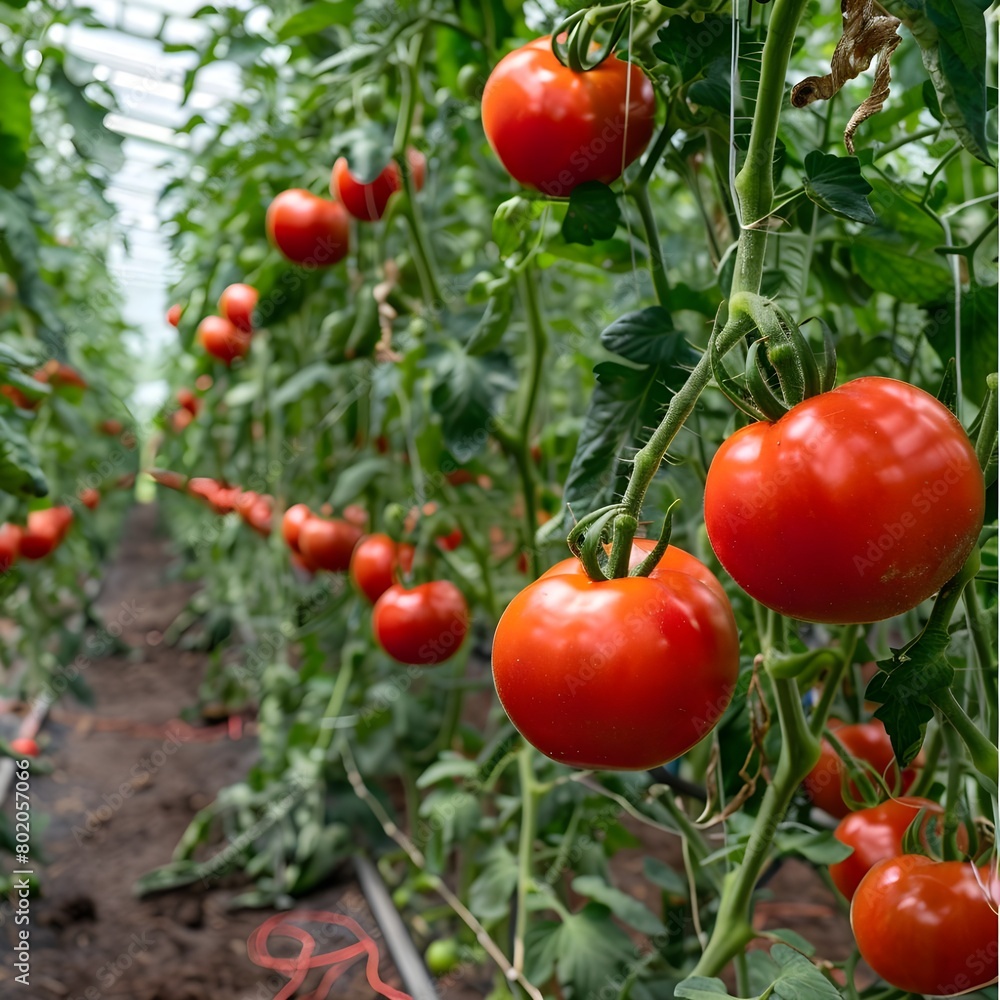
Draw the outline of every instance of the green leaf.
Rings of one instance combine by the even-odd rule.
[[[494,242],[498,245],[501,258],[507,258],[529,243],[533,233],[532,223],[541,217],[545,206],[543,201],[529,199],[522,196],[515,196],[502,203],[495,212],[492,229]]]
[[[842,218],[865,224],[875,224],[876,217],[866,198],[873,188],[863,177],[858,159],[852,156],[838,156],[813,149],[805,158],[806,175],[804,179],[805,192],[812,201],[829,213]]]
[[[974,285],[960,295],[960,327],[956,346],[955,302],[952,295],[936,306],[927,306],[927,321],[924,328],[924,334],[928,342],[944,363],[957,356],[961,359],[960,369],[963,395],[977,405],[981,405],[986,389],[984,374],[997,369],[996,346],[989,336],[984,335],[985,331],[996,330],[998,322],[998,302],[996,288]]]
[[[730,994],[721,980],[713,978],[699,977],[689,977],[677,986],[673,996],[679,1000],[715,1000],[719,997],[729,998]]]
[[[562,235],[567,243],[592,246],[595,241],[611,239],[614,235],[622,218],[617,197],[609,186],[598,181],[587,181],[572,189],[568,209],[562,225]]]
[[[987,125],[989,118],[987,95],[986,11],[989,5],[985,0],[887,0],[885,7],[908,27],[918,43],[924,64],[938,97],[940,109],[966,149],[985,163],[993,164],[988,149]]]
[[[354,14],[354,3],[349,0],[319,0],[308,5],[279,22],[275,29],[279,41],[284,41],[296,37],[302,37],[320,32],[334,25],[350,25]]]
[[[237,384],[228,390],[224,398],[225,404],[231,408],[237,408],[248,405],[258,398],[260,394],[260,386],[253,382],[244,382]]]
[[[614,915],[627,924],[647,935],[654,936],[665,932],[665,927],[661,920],[644,905],[633,897],[610,885],[602,877],[591,875],[583,875],[575,878],[572,883],[572,887],[575,892],[607,907]]]
[[[525,939],[526,974],[531,982],[545,982],[555,972],[567,1000],[579,1000],[596,995],[627,962],[635,959],[635,949],[626,933],[612,921],[608,908],[589,902],[582,910],[561,923],[542,921],[531,924]]]
[[[802,857],[814,864],[827,866],[843,860],[852,853],[851,849],[835,837],[831,831],[810,831],[797,829],[779,830],[775,837],[775,847],[779,854]]]
[[[515,891],[518,878],[518,864],[516,858],[501,841],[495,841],[483,855],[480,872],[469,888],[469,908],[481,920],[488,923],[501,919],[509,915],[511,899]]]
[[[474,358],[461,351],[451,351],[437,355],[435,366],[437,375],[432,394],[432,407],[440,415],[445,443],[452,455],[460,464],[468,461],[485,447],[494,418],[503,400],[517,385],[517,379],[509,358],[505,354],[495,353]]]
[[[625,315],[612,322],[600,335],[602,344],[609,350],[631,361],[642,364],[654,364],[672,361],[676,350],[675,338],[665,335],[673,333],[673,325],[669,311],[660,306],[651,306]]]
[[[890,295],[903,302],[922,303],[937,301],[946,295],[952,284],[952,276],[944,262],[929,251],[915,253],[913,243],[900,233],[880,230],[876,235],[862,237],[851,244],[851,257],[855,272],[874,289]]]
[[[686,898],[689,893],[689,887],[686,878],[674,869],[656,857],[645,857],[643,865],[645,876],[652,882],[671,895]]]
[[[731,33],[731,23],[730,18],[712,14],[698,21],[690,17],[672,16],[666,26],[659,29],[656,42],[652,48],[654,54],[664,63],[677,69],[684,81],[690,80],[707,68],[717,59],[725,57],[727,64],[727,80]]]
[[[486,354],[498,348],[509,325],[513,307],[513,300],[509,286],[505,285],[489,298],[484,314],[464,347],[469,355],[476,356]]]
[[[732,91],[731,76],[731,58],[727,55],[712,61],[706,69],[704,78],[691,83],[687,91],[687,98],[693,104],[725,113],[729,112]]]
[[[73,129],[72,142],[80,156],[86,161],[100,165],[108,175],[119,171],[125,161],[122,149],[123,137],[105,127],[104,121],[108,111],[85,96],[81,87],[72,82],[62,68],[57,66],[51,73],[51,86],[64,105],[66,119]]]
[[[777,944],[771,950],[770,955],[778,964],[780,972],[773,985],[773,997],[783,1000],[840,1000],[841,996],[840,992],[820,971],[812,962],[792,948],[782,944]]]
[[[27,155],[31,141],[32,121],[30,104],[32,91],[21,74],[0,61],[0,106],[3,110],[0,120],[0,184],[10,189],[16,186],[27,163]]]
[[[336,372],[332,366],[323,361],[316,361],[298,370],[277,389],[273,394],[270,402],[272,407],[278,409],[300,400],[311,390],[319,385],[332,385]]]
[[[458,778],[471,778],[477,773],[477,766],[475,761],[456,755],[441,759],[429,765],[416,781],[416,787],[421,789],[429,787],[443,780]]]
[[[392,464],[388,459],[381,457],[373,457],[359,461],[344,468],[338,477],[329,501],[335,509],[340,509],[359,498],[364,491],[379,478],[392,472]]]
[[[46,480],[38,464],[32,448],[25,433],[14,419],[0,418],[0,490],[16,495],[27,497],[41,497],[46,495],[49,490]]]

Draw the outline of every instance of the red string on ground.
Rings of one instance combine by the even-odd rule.
[[[298,1000],[326,1000],[331,986],[361,955],[366,955],[366,975],[368,983],[377,994],[389,1000],[414,1000],[411,996],[384,983],[378,974],[379,952],[376,943],[358,923],[345,915],[322,911],[297,911],[271,916],[248,937],[248,956],[256,965],[279,972],[291,979],[275,996],[274,1000],[290,1000],[305,980],[310,969],[331,966],[315,989]],[[291,921],[342,927],[354,934],[358,942],[333,951],[316,954],[317,940],[313,935]],[[270,954],[267,945],[271,936],[291,938],[301,943],[301,951],[292,958],[280,958]]]

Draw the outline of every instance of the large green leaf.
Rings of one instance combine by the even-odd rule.
[[[960,322],[956,344],[955,301],[951,295],[938,305],[927,307],[928,318],[924,330],[925,338],[945,364],[952,358],[960,358],[960,369],[963,395],[978,405],[982,402],[986,390],[985,375],[997,369],[996,339],[988,334],[998,328],[998,301],[996,288],[975,285],[962,293],[959,300]]]
[[[806,155],[804,186],[807,196],[827,212],[845,219],[871,225],[877,220],[867,198],[873,187],[863,178],[858,158],[851,156],[838,156],[814,150]]]
[[[0,490],[13,494],[23,496],[41,497],[48,493],[48,485],[35,457],[33,450],[22,428],[12,420],[0,417]]]
[[[611,239],[615,234],[621,215],[616,195],[607,185],[597,181],[589,181],[579,185],[571,192],[569,205],[562,227],[562,234],[566,242],[592,246],[595,241]]]
[[[941,111],[966,148],[983,162],[992,163],[987,132],[989,116],[987,94],[986,12],[989,6],[986,0],[886,0],[885,7],[908,26],[919,45],[923,61],[936,91]]]
[[[0,62],[0,146],[0,184],[8,188],[16,187],[27,161],[27,155],[31,139],[32,123],[30,104],[32,91],[22,76],[4,63]]]
[[[107,110],[85,97],[82,88],[74,83],[59,66],[52,71],[51,82],[53,89],[63,104],[67,120],[73,129],[72,141],[77,151],[84,160],[100,165],[108,175],[120,170],[124,162],[122,147],[123,138],[105,127],[104,120],[107,114]]]
[[[277,38],[282,42],[295,37],[301,37],[322,31],[334,25],[349,25],[354,15],[354,3],[349,0],[318,0],[318,2],[309,3],[302,9],[281,20],[276,26]]]
[[[609,908],[616,917],[645,934],[652,936],[665,933],[664,923],[643,904],[633,897],[610,885],[602,877],[587,875],[574,878],[572,885],[574,891]]]

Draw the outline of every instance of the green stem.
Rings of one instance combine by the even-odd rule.
[[[524,944],[528,918],[527,897],[533,886],[532,862],[536,825],[536,810],[538,794],[533,767],[535,751],[529,744],[525,743],[518,757],[521,798],[521,818],[518,859],[518,872],[515,927],[512,965],[517,972],[523,971],[525,956]]]
[[[628,192],[637,206],[643,226],[644,235],[649,251],[649,268],[659,304],[669,310],[670,287],[656,221],[653,213],[647,185],[643,183],[629,187]]]
[[[318,762],[325,758],[333,740],[336,731],[334,723],[339,716],[345,703],[353,675],[353,657],[349,654],[343,657],[331,696],[322,717],[321,728],[312,752],[313,759]]]
[[[953,726],[945,724],[942,728],[944,741],[948,755],[947,782],[944,806],[945,810],[943,821],[942,839],[943,859],[947,861],[959,860],[963,857],[958,844],[957,833],[960,825],[959,812],[963,767],[961,742]]]
[[[873,161],[895,150],[915,141],[937,135],[941,130],[942,126],[940,124],[933,127],[929,127],[910,134],[904,134],[896,139],[881,146],[873,155]]]
[[[975,580],[971,580],[963,590],[963,598],[965,605],[967,620],[987,700],[986,708],[992,716],[992,710],[997,701],[997,660],[989,633],[988,620],[983,611],[976,588]]]
[[[830,673],[824,685],[823,691],[810,719],[810,727],[814,736],[820,737],[826,724],[833,703],[842,684],[844,676],[852,661],[855,647],[859,636],[860,626],[852,625],[845,628],[842,639],[842,654],[840,663]]]
[[[953,727],[965,744],[975,768],[982,775],[996,788],[998,781],[998,748],[979,729],[955,697],[950,687],[932,693],[931,699],[945,718]]]
[[[708,944],[692,975],[713,977],[753,939],[754,932],[750,919],[750,907],[754,890],[769,856],[774,836],[795,792],[819,758],[820,744],[806,722],[797,685],[794,679],[772,679],[782,736],[782,744],[772,783],[768,786],[757,815],[740,865],[725,876],[716,923]]]
[[[926,797],[935,781],[938,762],[943,744],[943,725],[934,725],[923,747],[924,763],[913,786],[908,790],[907,794],[916,797]]]

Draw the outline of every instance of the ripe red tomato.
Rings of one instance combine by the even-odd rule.
[[[220,487],[217,481],[213,479],[205,477],[193,477],[187,481],[186,487],[188,494],[206,502],[212,504]]]
[[[343,572],[348,570],[353,552],[362,535],[361,530],[345,521],[336,519],[330,520],[311,515],[300,527],[298,537],[299,551],[312,566],[332,572]]]
[[[29,410],[35,410],[41,401],[31,399],[18,388],[8,384],[0,385],[0,394],[8,398],[18,408]]]
[[[197,329],[198,339],[207,352],[227,365],[231,365],[234,360],[244,357],[249,352],[251,337],[236,327],[229,320],[216,316],[209,316],[202,320]]]
[[[16,754],[22,757],[36,757],[39,753],[39,747],[37,743],[34,739],[25,737],[18,737],[10,741],[11,750]]]
[[[343,513],[344,519],[360,528],[364,529],[368,525],[369,519],[369,513],[364,507],[358,504],[349,504],[344,508]]]
[[[56,549],[66,536],[73,518],[72,510],[65,506],[58,506],[28,513],[27,526],[22,535],[19,550],[21,556],[27,559],[36,560],[47,556]]]
[[[375,221],[382,218],[391,195],[403,187],[403,179],[398,164],[392,161],[371,183],[363,184],[351,173],[346,157],[340,157],[336,162],[332,171],[330,187],[332,196],[340,201],[351,216],[361,221]],[[407,151],[407,159],[416,189],[422,190],[426,173],[426,157],[416,149],[410,147]]]
[[[735,620],[728,601],[698,577],[709,571],[688,555],[698,568],[698,576],[674,569],[658,569],[656,578],[625,578],[593,583],[580,568],[558,566],[519,593],[501,616],[493,642],[493,677],[502,706],[524,738],[552,759],[582,768],[644,770],[676,758],[698,743],[718,721],[731,700],[739,668],[739,642]],[[687,562],[668,553],[666,559]]]
[[[217,305],[221,314],[240,330],[249,334],[254,330],[254,314],[259,298],[259,292],[251,286],[241,283],[236,283],[228,286],[223,292]]]
[[[253,530],[264,537],[268,537],[272,530],[272,498],[263,496],[253,491],[244,491],[238,496],[235,503],[235,508],[245,523]]]
[[[853,848],[853,853],[842,861],[830,865],[829,873],[833,882],[846,899],[851,900],[862,879],[873,866],[883,860],[901,855],[904,835],[921,810],[925,810],[921,825],[921,839],[925,840],[928,827],[933,820],[939,830],[944,810],[940,804],[921,797],[903,797],[888,800],[876,806],[856,811],[843,818],[835,830],[835,837],[843,843]],[[957,832],[959,847],[964,851],[969,841],[963,825]]]
[[[80,502],[89,509],[93,510],[97,508],[100,502],[101,496],[100,492],[96,489],[92,488],[84,488],[78,495]]]
[[[440,536],[436,539],[436,543],[443,549],[447,551],[453,551],[461,545],[464,537],[462,531],[459,527],[455,527],[449,534]]]
[[[158,484],[171,489],[179,491],[186,490],[189,481],[183,475],[170,470],[152,469],[148,473]]]
[[[214,494],[209,498],[209,502],[216,514],[223,516],[237,510],[242,491],[238,488],[232,487],[227,487],[217,484]]]
[[[962,426],[944,405],[915,386],[885,378],[866,376],[804,401],[775,423],[756,423],[735,432],[719,449],[708,472],[705,494],[705,521],[711,543],[723,566],[745,591],[764,605],[791,617],[822,623],[863,623],[882,620],[912,609],[937,591],[960,569],[977,540],[984,514],[984,480],[973,448]]]
[[[881,721],[874,719],[869,722],[847,725],[837,720],[831,720],[830,728],[850,755],[866,763],[883,777],[889,787],[894,788],[900,780],[899,771],[888,735]],[[843,797],[842,778],[845,772],[843,762],[833,746],[825,738],[821,744],[820,758],[805,780],[804,787],[814,805],[835,817],[843,818],[853,811]],[[916,778],[916,770],[908,767],[902,774],[901,791],[905,792]],[[853,798],[858,798],[858,789],[852,781],[849,789]]]
[[[179,405],[190,413],[195,418],[201,410],[201,401],[188,387],[180,387],[176,393],[176,398]]]
[[[23,532],[20,526],[5,522],[0,528],[0,573],[6,573],[16,562],[20,553],[20,545]]]
[[[400,566],[400,548],[394,540],[385,534],[373,534],[363,538],[356,547],[351,560],[350,571],[351,578],[355,585],[371,603],[377,602],[381,595],[398,581],[398,574]]]
[[[992,982],[998,975],[997,941],[1000,882],[995,869],[979,869],[969,862],[939,862],[920,855],[904,855],[878,862],[862,880],[853,897],[850,920],[861,956],[891,986],[920,995],[955,995]]]
[[[653,134],[656,96],[651,82],[641,69],[612,55],[592,71],[577,73],[562,65],[552,53],[550,37],[542,37],[505,56],[493,70],[485,86],[482,102],[482,119],[488,141],[508,173],[525,186],[536,188],[553,197],[568,197],[573,188],[586,181],[612,182],[643,152]]]
[[[279,194],[271,203],[267,211],[266,228],[269,239],[285,258],[294,263],[316,267],[332,266],[347,256],[349,246],[349,219],[344,207],[336,202],[328,201],[301,189],[290,189]]]
[[[48,383],[56,387],[67,386],[82,389],[88,388],[88,383],[79,372],[70,366],[51,358],[33,377],[41,383]]]
[[[439,580],[422,584],[408,590],[396,583],[383,593],[375,604],[372,621],[375,637],[382,649],[399,662],[415,665],[432,666],[450,659],[460,647],[469,627],[470,619],[468,605],[462,592],[450,581]]]
[[[286,543],[295,553],[299,553],[299,540],[301,528],[306,521],[314,516],[308,505],[300,503],[288,508],[283,516],[282,523],[282,534]]]
[[[124,426],[119,420],[113,419],[108,419],[100,422],[97,428],[100,433],[109,436],[118,436],[122,434],[124,430]]]
[[[171,431],[176,434],[182,433],[193,421],[194,417],[190,411],[182,408],[172,413],[169,418]]]
[[[182,311],[180,304],[173,304],[168,309],[166,317],[168,323],[176,328],[178,327],[181,319]]]

